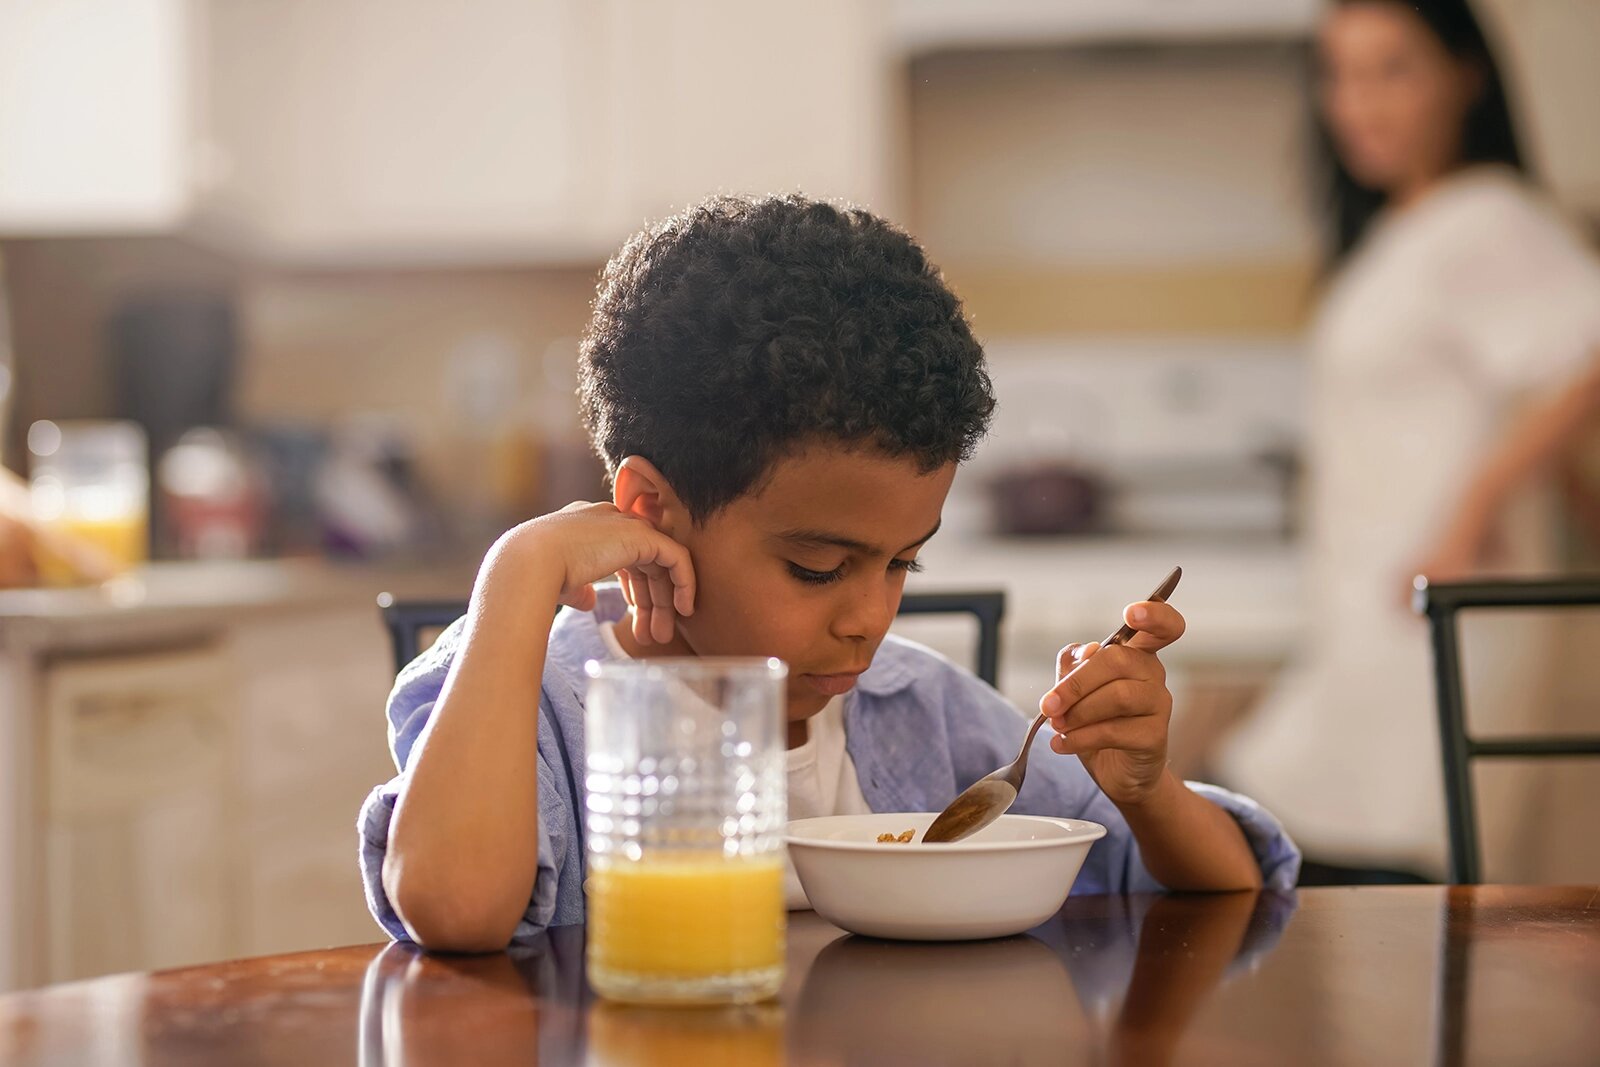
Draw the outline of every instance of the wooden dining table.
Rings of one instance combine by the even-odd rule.
[[[397,1067],[443,1064],[763,1065],[1296,1064],[1600,1064],[1600,887],[1408,887],[1312,888],[1292,893],[1072,897],[1054,918],[1024,936],[970,943],[903,943],[848,936],[809,912],[791,915],[787,981],[778,999],[757,1005],[708,1008],[638,1007],[595,998],[583,978],[584,928],[557,927],[526,947],[484,956],[432,955],[402,943],[345,947],[90,980],[0,996],[0,1062],[7,1065],[194,1064]]]

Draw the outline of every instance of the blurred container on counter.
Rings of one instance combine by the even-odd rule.
[[[528,500],[537,493],[542,458],[527,415],[523,355],[514,341],[496,332],[484,332],[465,337],[449,351],[442,386],[449,427],[445,444],[449,474],[447,487],[453,534],[466,545],[486,545],[513,522],[527,517]]]
[[[316,479],[331,449],[328,430],[324,427],[300,422],[278,421],[252,427],[250,438],[254,450],[263,465],[271,505],[268,518],[267,551],[272,555],[300,557],[321,555],[324,545],[324,529],[316,497]]]
[[[180,559],[244,559],[261,553],[265,523],[265,489],[259,468],[234,436],[210,427],[189,429],[164,456],[158,466],[159,506],[165,518],[164,528],[171,539],[170,553]]]
[[[996,532],[1010,536],[1037,536],[1083,534],[1098,530],[1104,505],[1104,486],[1100,479],[1075,465],[1043,461],[1007,470],[995,476],[989,484]]]
[[[417,472],[417,451],[413,432],[405,421],[379,413],[365,413],[347,418],[334,429],[329,455],[313,477],[313,495],[323,527],[326,549],[330,555],[363,559],[423,554],[440,547],[439,513]]]
[[[39,421],[27,432],[30,457],[30,502],[35,522],[46,532],[58,534],[74,544],[76,551],[90,561],[88,566],[52,547],[50,538],[41,539],[38,562],[39,576],[46,585],[67,585],[124,571],[149,559],[149,474],[146,437],[140,425],[125,421]]]

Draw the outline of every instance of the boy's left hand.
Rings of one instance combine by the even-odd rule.
[[[1186,628],[1183,616],[1168,604],[1147,601],[1129,605],[1123,618],[1137,633],[1126,644],[1102,648],[1098,642],[1065,646],[1057,656],[1057,686],[1041,699],[1040,710],[1048,715],[1056,734],[1050,745],[1059,754],[1076,754],[1102,791],[1117,805],[1139,804],[1155,790],[1166,767],[1172,697],[1167,688],[1165,669],[1155,653],[1180,638]]]

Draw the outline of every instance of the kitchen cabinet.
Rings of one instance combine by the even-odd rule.
[[[604,17],[597,98],[604,106],[599,125],[606,135],[597,178],[609,192],[607,207],[614,239],[621,239],[645,221],[717,191],[756,194],[794,191],[864,204],[891,216],[895,213],[898,83],[902,72],[889,49],[887,7],[881,0],[816,0],[799,9],[791,5],[742,3],[738,0],[671,0],[649,4],[612,0],[594,6]]]
[[[803,191],[881,205],[889,199],[891,75],[880,47],[880,5],[823,0],[798,17],[793,8],[718,0],[672,0],[644,5],[625,0],[484,0],[467,8],[431,0],[359,0],[282,4],[256,0],[213,0],[209,9],[207,135],[219,172],[201,213],[206,227],[280,260],[331,263],[423,260],[590,261],[602,259],[645,221],[714,191]]]
[[[1144,42],[1162,44],[1191,40],[1298,39],[1312,32],[1320,7],[1318,0],[1075,0],[1071,4],[1052,0],[989,0],[981,5],[962,0],[892,0],[892,26],[898,44],[910,51],[1023,45]]]
[[[383,700],[394,678],[388,643],[373,599],[380,589],[417,599],[462,596],[472,572],[449,568],[421,573],[264,562],[243,564],[159,564],[99,589],[0,591],[0,990],[108,973],[372,940],[382,934],[366,912],[357,870],[356,813],[366,792],[395,773],[386,746]]]
[[[0,0],[0,237],[169,231],[183,219],[192,201],[196,14],[195,0],[47,0]]]
[[[391,652],[371,602],[304,612],[250,617],[230,628],[228,647],[237,687],[239,773],[237,835],[249,845],[242,859],[240,940],[245,955],[357,942],[382,936],[366,909],[356,866],[356,815],[367,791],[395,774],[386,745],[384,699],[392,679]]]
[[[432,255],[512,254],[534,242],[571,253],[590,240],[583,169],[594,133],[584,124],[583,64],[595,47],[580,4],[566,0],[485,0],[468,7],[428,0],[343,0],[286,4],[261,0],[216,0],[210,6],[208,136],[222,170],[205,208],[206,220],[268,255],[293,259],[384,258],[429,250]]]
[[[184,965],[237,954],[235,886],[237,837],[232,823],[229,784],[234,775],[225,661],[214,648],[67,659],[44,670],[44,899],[47,903],[45,981],[56,982],[115,971]]]

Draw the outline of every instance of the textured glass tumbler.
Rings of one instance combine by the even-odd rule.
[[[783,848],[786,814],[785,665],[777,659],[706,658],[589,662],[586,713],[587,966],[591,986],[604,997],[643,1003],[745,1003],[774,997],[783,981],[786,915],[783,888]]]

